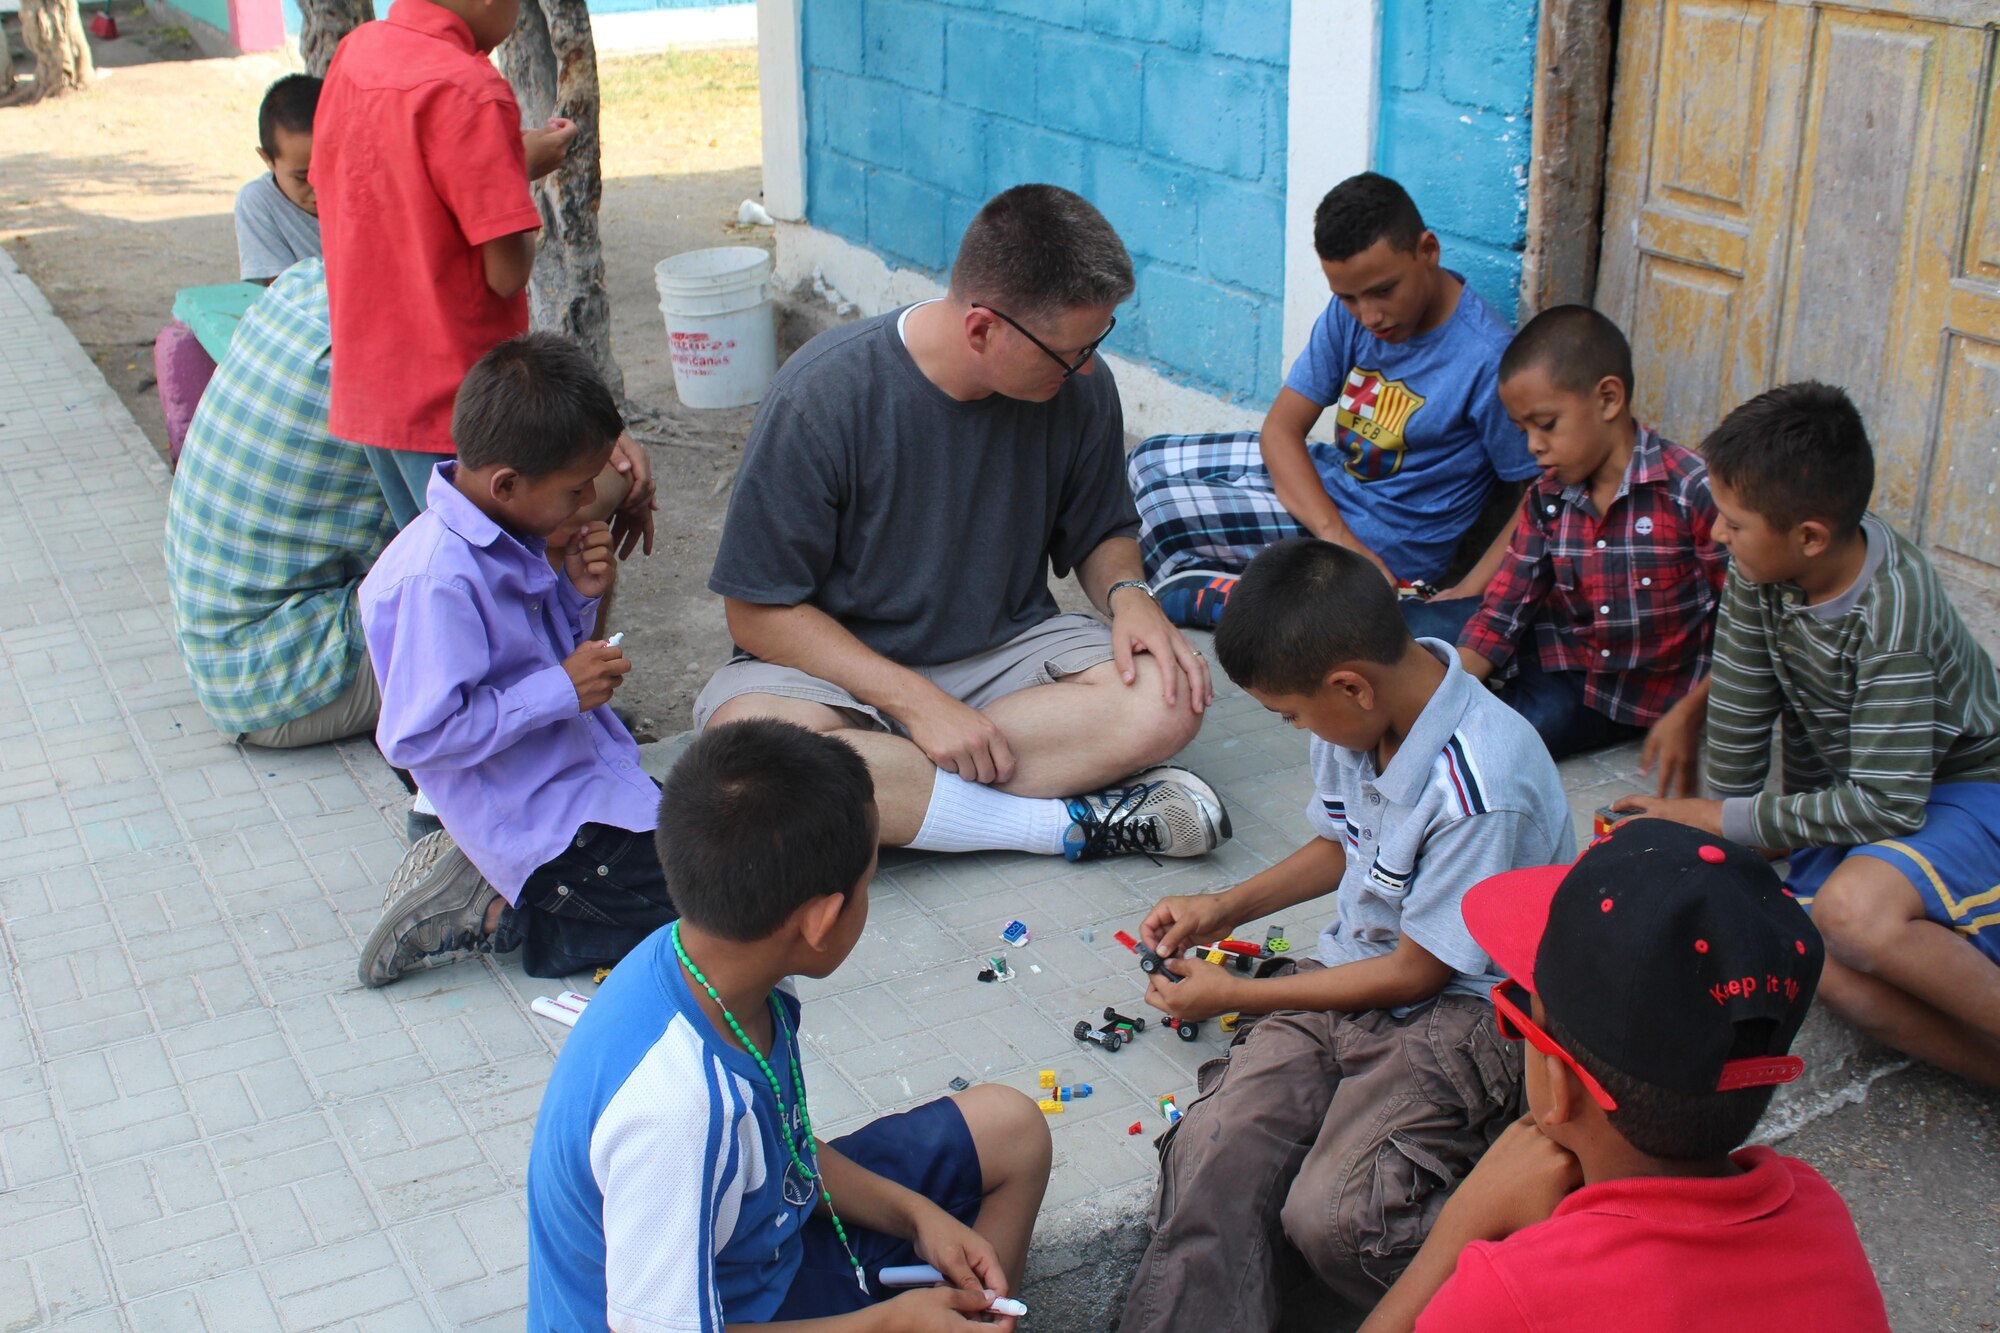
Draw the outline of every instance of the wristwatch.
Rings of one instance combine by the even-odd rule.
[[[1117,591],[1130,587],[1135,587],[1146,592],[1150,599],[1154,596],[1145,579],[1129,579],[1116,582],[1106,590],[1105,599],[1105,605],[1107,609],[1111,608],[1112,599]]]

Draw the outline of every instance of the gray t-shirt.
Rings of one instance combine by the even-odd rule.
[[[761,605],[811,604],[836,620],[873,650],[905,666],[937,665],[988,651],[1059,612],[1047,585],[1050,567],[1063,577],[1104,540],[1136,533],[1137,515],[1124,475],[1122,411],[1113,377],[1100,361],[1089,375],[1075,375],[1045,404],[992,396],[968,403],[954,400],[925,377],[904,345],[893,312],[823,333],[802,348],[779,370],[758,411],[737,477],[709,587],[716,593]]]
[[[1463,924],[1462,901],[1467,890],[1485,878],[1508,870],[1570,862],[1576,854],[1569,807],[1555,765],[1532,726],[1462,669],[1451,646],[1426,638],[1418,642],[1447,665],[1447,675],[1383,773],[1376,773],[1373,754],[1342,748],[1315,738],[1308,749],[1316,788],[1307,813],[1315,832],[1342,845],[1347,861],[1337,894],[1337,917],[1322,932],[1317,956],[1329,967],[1386,954],[1406,936],[1455,970],[1444,991],[1485,998],[1500,976]]]
[[[268,172],[245,185],[237,196],[234,213],[241,279],[248,281],[270,280],[301,260],[323,257],[319,220],[287,199]]]

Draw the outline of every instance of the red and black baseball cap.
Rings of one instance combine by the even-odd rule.
[[[1823,963],[1823,942],[1804,909],[1790,897],[1768,861],[1736,844],[1667,820],[1638,818],[1623,822],[1570,866],[1535,867],[1494,876],[1468,891],[1462,907],[1467,929],[1503,973],[1541,999],[1545,1011],[1593,1056],[1641,1083],[1691,1095],[1789,1082],[1801,1074],[1804,1062],[1788,1053],[1812,1001]],[[1758,1036],[1749,1050],[1739,1048],[1745,1024]]]

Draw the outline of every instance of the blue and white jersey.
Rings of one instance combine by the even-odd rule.
[[[665,929],[655,932],[612,972],[570,1034],[547,1085],[536,1126],[527,1179],[530,1331],[722,1333],[725,1323],[767,1323],[779,1307],[801,1263],[800,1230],[818,1198],[818,1182],[800,1174],[779,1132],[779,1106],[756,1060],[721,1039],[698,1006]],[[794,995],[778,992],[783,1021],[768,1059],[788,1095],[794,1136],[803,1133],[791,1073],[800,1006]]]
[[[1570,810],[1554,764],[1533,727],[1463,669],[1452,646],[1426,638],[1418,642],[1447,667],[1444,679],[1383,772],[1376,772],[1373,754],[1346,749],[1315,738],[1308,748],[1315,786],[1307,817],[1315,832],[1341,846],[1347,860],[1337,893],[1337,916],[1321,933],[1317,957],[1328,967],[1387,954],[1406,936],[1455,970],[1444,991],[1485,998],[1500,976],[1463,924],[1462,899],[1469,887],[1492,875],[1519,868],[1568,862],[1576,856]]]

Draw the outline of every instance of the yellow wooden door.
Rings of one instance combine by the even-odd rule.
[[[1638,414],[1691,447],[1735,404],[1772,385],[1810,377],[1845,386],[1865,415],[1878,455],[1877,509],[1941,556],[1942,562],[1988,581],[2000,579],[2000,78],[1995,69],[2000,0],[1910,0],[1838,5],[1789,0],[1626,0],[1620,30],[1597,304],[1628,331],[1635,348]]]

